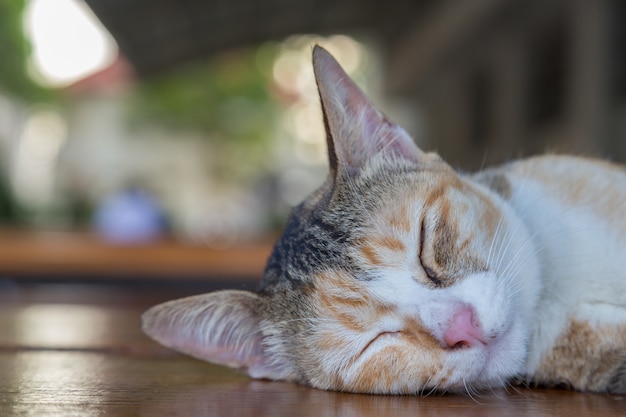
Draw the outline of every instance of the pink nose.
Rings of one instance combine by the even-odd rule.
[[[473,309],[469,306],[463,306],[453,314],[452,318],[444,332],[443,336],[443,340],[446,346],[450,348],[458,348],[471,347],[488,344],[485,340],[484,335],[479,322]]]

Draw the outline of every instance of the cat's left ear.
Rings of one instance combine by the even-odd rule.
[[[322,105],[326,130],[331,171],[357,172],[376,154],[383,152],[417,163],[425,155],[415,144],[413,140],[403,128],[392,122],[380,111],[375,107],[330,54],[323,47],[315,46],[313,52],[313,67]]]
[[[150,337],[165,346],[207,361],[243,370],[254,378],[287,379],[291,371],[286,362],[277,358],[276,355],[268,352],[262,331],[261,324],[264,319],[263,307],[265,300],[258,294],[246,291],[226,290],[174,300],[152,307],[142,315],[142,329]]]

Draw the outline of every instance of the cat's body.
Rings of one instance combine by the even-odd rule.
[[[579,158],[549,155],[516,162],[493,171],[476,175],[477,179],[499,189],[506,201],[514,210],[531,232],[541,279],[539,283],[541,290],[530,328],[531,334],[529,353],[523,374],[530,380],[547,384],[561,383],[583,390],[603,391],[609,385],[621,384],[621,392],[625,390],[626,366],[626,271],[623,266],[626,259],[626,169],[602,162]]]
[[[376,110],[323,49],[315,48],[314,63],[328,135],[330,171],[327,181],[292,212],[284,233],[270,257],[259,292],[225,291],[172,301],[155,307],[144,314],[144,330],[159,342],[205,360],[244,369],[253,377],[291,380],[325,389],[375,393],[422,393],[434,390],[459,392],[502,386],[515,378],[531,383],[570,386],[580,390],[626,392],[626,233],[626,171],[610,164],[571,157],[545,156],[519,161],[473,175],[458,174],[436,155],[421,152],[406,133]]]

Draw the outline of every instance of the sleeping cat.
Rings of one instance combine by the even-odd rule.
[[[251,377],[294,381],[323,389],[364,393],[407,394],[438,392],[463,392],[505,386],[513,381],[597,392],[626,393],[626,169],[589,159],[549,155],[522,160],[470,175],[457,173],[436,154],[420,151],[408,134],[374,107],[328,52],[315,46],[312,59],[327,132],[330,171],[325,183],[292,211],[284,232],[271,254],[258,292],[222,291],[171,301],[151,308],[143,316],[143,331],[164,345],[211,362],[245,370]]]

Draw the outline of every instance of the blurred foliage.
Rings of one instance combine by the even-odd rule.
[[[134,125],[156,125],[170,130],[173,135],[185,131],[197,133],[207,138],[213,145],[220,158],[213,161],[212,174],[222,179],[246,172],[246,167],[258,170],[268,150],[268,144],[274,132],[278,108],[276,101],[272,96],[269,76],[277,49],[266,45],[260,48],[245,48],[218,55],[204,62],[195,64],[179,70],[143,81],[139,86],[136,103],[132,107],[132,121]]]
[[[3,177],[0,177],[0,223],[16,223],[18,219],[17,204],[10,190],[8,185]]]
[[[51,92],[33,81],[29,74],[28,67],[28,58],[30,54],[31,47],[24,33],[23,26],[23,17],[26,4],[26,0],[0,0],[0,89],[8,94],[26,101],[39,101],[51,98]]]
[[[26,0],[0,0],[0,92],[27,102],[40,101],[48,95],[46,90],[37,84],[31,79],[27,70],[27,63],[30,52],[30,45],[24,33],[23,22],[23,17],[26,4]],[[14,224],[19,222],[21,213],[8,182],[8,177],[5,167],[0,167],[0,224]]]

